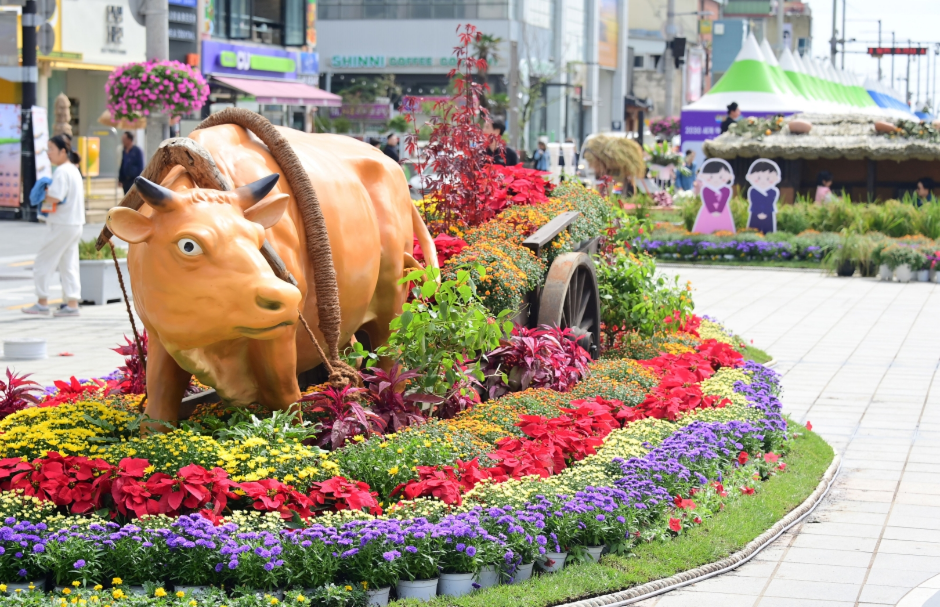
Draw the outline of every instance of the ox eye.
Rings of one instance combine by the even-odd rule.
[[[180,239],[177,244],[180,251],[187,256],[196,256],[203,253],[202,249],[196,241],[188,238]]]

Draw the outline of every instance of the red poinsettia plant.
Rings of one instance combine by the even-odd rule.
[[[437,253],[439,264],[442,265],[452,257],[458,254],[469,245],[462,239],[444,234],[440,234],[433,239]],[[414,237],[413,244],[413,256],[415,260],[423,263],[425,260],[423,251],[416,237]]]
[[[364,510],[374,515],[380,515],[382,510],[377,501],[378,493],[370,491],[369,485],[364,482],[354,482],[340,476],[336,476],[323,482],[313,483],[310,496],[315,508],[319,510],[353,510],[360,511]]]

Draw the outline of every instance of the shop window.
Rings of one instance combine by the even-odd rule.
[[[645,69],[644,62],[645,57],[642,55],[634,56],[633,63],[633,67],[636,69]]]
[[[797,49],[800,56],[803,56],[808,50],[808,45],[809,39],[804,37],[800,37],[802,38],[798,38],[798,45]]]
[[[250,40],[260,43],[281,46],[302,46],[305,42],[306,12],[307,0],[215,0],[215,13],[214,32],[216,37],[239,40]]]

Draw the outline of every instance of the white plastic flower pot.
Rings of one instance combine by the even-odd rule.
[[[367,590],[368,605],[375,605],[380,607],[384,607],[388,605],[389,599],[390,587],[385,587],[374,590]]]
[[[905,283],[910,282],[912,276],[912,272],[908,264],[903,264],[898,266],[895,270],[894,274],[898,282]]]
[[[586,551],[588,555],[595,563],[599,562],[600,557],[605,549],[605,545],[601,545],[597,546],[592,546],[586,547]]]
[[[890,281],[892,279],[893,273],[889,266],[886,264],[881,264],[879,267],[879,272],[878,276],[880,280],[886,281]]]
[[[562,552],[558,553],[554,552],[546,552],[544,561],[539,561],[539,566],[542,571],[546,573],[553,573],[559,571],[564,567],[567,556],[567,552]]]
[[[473,591],[473,584],[476,573],[442,573],[439,580],[438,587],[438,594],[442,596],[448,596],[457,597],[469,594]]]
[[[123,296],[113,260],[109,258],[102,260],[80,260],[81,300],[91,302],[97,305],[103,305],[112,300],[122,300]],[[118,260],[125,283],[129,287],[129,276],[127,268],[127,258]]]
[[[434,598],[437,594],[438,583],[439,579],[435,578],[427,580],[416,580],[412,581],[404,580],[400,580],[396,587],[398,598],[401,599],[412,598],[423,601],[428,601]]]
[[[7,595],[14,596],[19,589],[19,595],[30,591],[29,587],[33,586],[36,591],[44,591],[45,587],[45,580],[35,580],[37,581],[18,583],[7,583]]]
[[[917,271],[917,280],[920,282],[928,282],[930,279],[930,271],[925,269]]]
[[[513,580],[509,583],[514,584],[521,583],[531,578],[534,566],[534,562],[528,563],[519,565],[513,575]]]
[[[488,566],[481,569],[481,570],[477,575],[477,582],[481,589],[492,587],[499,584],[499,572],[495,566]]]
[[[174,592],[182,592],[188,596],[194,596],[204,594],[209,590],[210,586],[200,585],[193,586],[187,585],[175,585],[175,589]]]

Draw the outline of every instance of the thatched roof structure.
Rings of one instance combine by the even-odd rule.
[[[787,126],[777,133],[765,136],[759,140],[755,137],[726,133],[715,139],[704,142],[703,150],[707,156],[726,159],[743,158],[809,159],[890,160],[898,161],[915,160],[935,161],[940,160],[940,144],[921,139],[876,134],[874,123],[879,119],[875,117],[852,115],[829,115],[804,113],[788,118],[806,120],[813,125],[809,134],[791,134]]]

